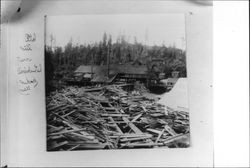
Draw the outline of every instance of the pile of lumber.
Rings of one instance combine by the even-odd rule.
[[[150,99],[144,96],[140,92],[135,94],[131,92],[128,92],[123,89],[127,85],[108,85],[108,86],[88,88],[84,87],[68,87],[59,91],[52,92],[48,95],[46,100],[47,122],[47,150],[50,151],[96,149],[116,149],[139,148],[143,148],[166,147],[170,148],[181,147],[189,147],[189,117],[188,112],[182,111],[177,111],[156,103],[154,99]]]

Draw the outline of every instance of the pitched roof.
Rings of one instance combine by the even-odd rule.
[[[136,66],[128,64],[118,65],[120,64],[111,64],[113,65],[109,65],[109,68],[110,74],[122,73],[129,74],[147,74],[147,67],[145,66]],[[94,66],[88,65],[80,65],[75,71],[75,73],[99,73],[103,74],[104,72],[107,73],[108,69],[108,68],[105,64],[105,66],[92,65]]]
[[[168,84],[175,84],[178,80],[178,78],[168,78],[167,83]]]
[[[147,74],[147,67],[145,66],[136,66],[128,64],[121,65],[117,65],[118,64],[114,65],[111,65],[110,68],[111,70],[116,72],[118,73],[133,74]]]
[[[75,73],[91,73],[92,71],[92,69],[93,67],[89,65],[82,65],[78,67],[75,71]]]

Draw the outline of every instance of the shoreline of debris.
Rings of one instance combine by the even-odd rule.
[[[144,92],[148,92],[143,88],[136,88],[132,91],[125,91],[129,84],[120,84],[118,85],[110,85],[99,87],[94,87],[90,88],[84,87],[76,87],[70,86],[58,91],[51,92],[46,99],[47,123],[47,151],[65,151],[80,150],[103,149],[124,149],[147,148],[161,147],[176,148],[184,148],[189,147],[189,112],[174,110],[157,103],[155,99],[143,95]]]

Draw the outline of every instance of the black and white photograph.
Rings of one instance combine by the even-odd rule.
[[[188,83],[186,53],[185,14],[101,14],[99,15],[85,15],[45,16],[45,67],[46,99],[46,111],[47,151],[103,150],[133,149],[146,148],[190,148],[190,140],[188,96]]]
[[[249,167],[249,65],[249,23],[249,1],[171,0],[103,0],[99,1],[81,0],[0,0],[0,74],[0,167],[231,167]],[[236,81],[231,77],[237,77]]]

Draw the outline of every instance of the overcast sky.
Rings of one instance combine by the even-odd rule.
[[[119,34],[125,35],[128,41],[132,43],[134,42],[134,37],[136,37],[137,41],[149,45],[163,45],[163,44],[167,46],[175,44],[176,48],[184,49],[186,48],[185,37],[185,18],[184,14],[118,14],[114,15],[79,15],[57,16],[47,16],[46,25],[46,42],[49,46],[51,44],[49,35],[50,37],[51,33],[55,38],[54,45],[59,46],[65,46],[69,41],[72,36],[73,43],[86,44],[97,42],[102,40],[104,32],[112,35],[112,41],[115,42]]]

